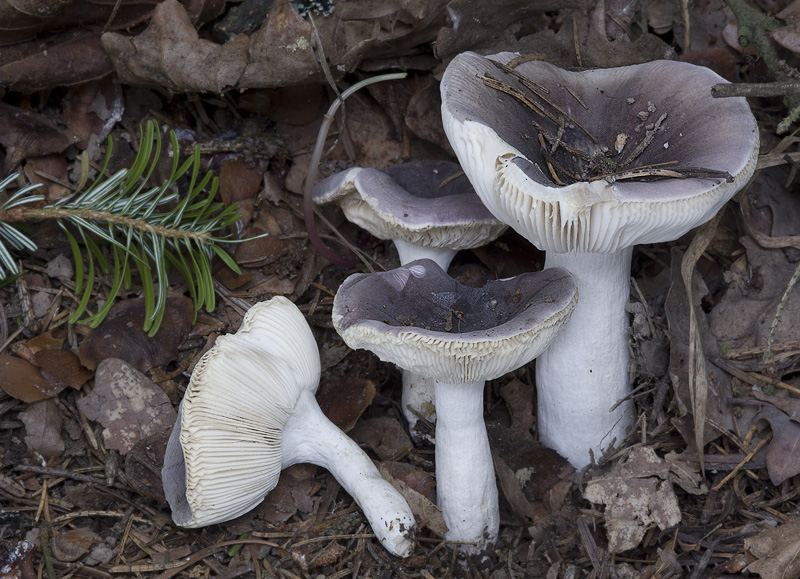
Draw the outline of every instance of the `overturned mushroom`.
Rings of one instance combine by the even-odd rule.
[[[508,227],[493,216],[482,203],[458,164],[448,161],[414,161],[380,170],[368,168],[355,167],[329,177],[317,184],[314,189],[313,198],[316,204],[338,203],[348,219],[381,239],[391,239],[397,248],[401,265],[423,258],[432,259],[446,272],[457,251],[483,246],[498,237]],[[435,419],[432,384],[423,377],[403,372],[402,406],[413,435],[419,414],[432,423]]]
[[[443,123],[448,137],[475,189],[490,211],[547,254],[546,267],[565,267],[575,276],[582,297],[566,329],[537,361],[539,438],[580,468],[615,442],[619,445],[632,421],[630,400],[613,406],[629,395],[627,320],[625,309],[629,296],[629,272],[633,244],[671,241],[710,219],[754,174],[760,135],[745,99],[712,99],[711,86],[725,81],[708,69],[681,62],[659,61],[619,68],[570,72],[544,62],[519,59],[506,52],[487,58],[464,52],[450,63],[441,82]]]
[[[483,387],[485,381],[497,378],[525,364],[537,356],[561,330],[577,300],[575,283],[567,271],[554,268],[544,272],[524,274],[510,279],[489,282],[482,288],[471,288],[457,283],[431,260],[418,260],[398,269],[383,273],[351,275],[340,287],[334,300],[333,325],[350,347],[369,349],[383,360],[395,363],[401,368],[434,380],[437,415],[435,458],[438,502],[448,527],[447,539],[473,543],[473,551],[480,551],[496,539],[499,526],[498,498],[489,444],[483,419]]]
[[[276,297],[251,307],[237,333],[219,337],[213,348],[204,355],[195,369],[183,400],[179,417],[168,444],[162,475],[165,492],[175,523],[187,527],[200,527],[229,520],[254,508],[277,483],[282,469],[297,463],[307,462],[327,468],[360,506],[382,544],[393,554],[407,557],[411,549],[415,524],[414,517],[402,496],[381,477],[371,460],[356,444],[323,415],[314,397],[320,375],[320,362],[316,342],[301,312],[286,298]]]

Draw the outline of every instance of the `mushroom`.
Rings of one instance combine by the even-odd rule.
[[[326,178],[314,187],[313,200],[318,204],[338,203],[348,219],[380,239],[391,239],[398,250],[401,266],[421,258],[433,259],[445,272],[458,250],[479,247],[497,238],[508,227],[499,221],[487,210],[462,172],[459,165],[450,161],[415,161],[380,170],[370,168],[354,167]],[[413,435],[419,416],[430,422],[434,422],[433,385],[421,376],[404,372],[401,404]]]
[[[314,186],[313,201],[318,204],[338,203],[347,218],[380,239],[392,239],[397,249],[402,265],[421,258],[433,259],[442,269],[447,270],[457,251],[482,246],[498,237],[508,227],[496,219],[485,207],[464,175],[459,165],[450,161],[416,161],[398,165],[381,170],[369,168],[354,167],[326,178]]]
[[[422,259],[391,271],[371,274],[354,274],[347,278],[336,293],[332,314],[334,327],[350,347],[368,349],[382,360],[394,363],[403,369],[432,379],[435,384],[435,402],[437,411],[435,460],[436,464],[437,500],[448,528],[447,539],[472,543],[471,552],[480,551],[496,539],[499,527],[498,499],[492,459],[483,418],[483,389],[485,381],[500,377],[536,358],[561,329],[577,301],[576,285],[568,272],[554,268],[544,272],[524,274],[510,279],[488,282],[482,289],[463,286],[450,277],[432,260]]]
[[[320,360],[315,339],[302,314],[290,300],[280,296],[253,306],[246,314],[239,330],[234,334],[221,336],[195,367],[181,406],[178,420],[168,443],[162,475],[165,493],[175,523],[185,527],[199,527],[230,520],[252,509],[276,486],[282,469],[297,463],[311,463],[327,468],[362,509],[375,534],[387,550],[396,555],[408,556],[411,550],[415,525],[414,517],[405,500],[380,474],[363,450],[324,416],[314,397],[320,378]]]
[[[470,181],[489,210],[547,254],[545,267],[563,267],[575,275],[582,297],[566,329],[536,362],[539,437],[580,469],[614,443],[621,444],[632,421],[626,312],[632,248],[635,244],[674,240],[711,218],[753,175],[760,140],[755,120],[744,98],[712,99],[711,86],[725,81],[709,69],[681,62],[659,61],[618,68],[571,72],[541,61],[529,61],[506,52],[488,58],[467,52],[451,61],[441,82],[443,121],[446,133]]]

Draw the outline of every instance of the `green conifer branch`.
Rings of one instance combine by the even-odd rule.
[[[202,306],[211,312],[215,306],[215,295],[211,270],[211,260],[216,256],[238,274],[239,268],[231,256],[219,247],[219,243],[243,241],[230,239],[221,232],[240,218],[235,204],[226,207],[215,199],[219,181],[209,173],[201,176],[199,149],[181,164],[179,160],[179,147],[174,133],[170,132],[173,163],[171,172],[165,183],[148,188],[148,184],[161,154],[161,139],[155,123],[150,121],[145,126],[136,158],[130,168],[121,170],[106,179],[100,179],[87,189],[43,207],[44,196],[32,193],[38,185],[25,186],[0,204],[0,279],[18,274],[18,268],[10,250],[36,251],[36,244],[14,225],[28,221],[55,219],[66,235],[76,266],[75,292],[80,302],[69,322],[83,322],[95,327],[104,319],[122,288],[131,289],[133,270],[139,273],[146,312],[145,329],[151,336],[157,332],[165,311],[168,283],[167,277],[170,267],[176,268],[186,281],[197,312]],[[95,314],[86,315],[98,270],[102,274],[112,276],[105,303]],[[0,183],[1,196],[17,176],[12,175]],[[103,175],[110,159],[113,144],[109,141]]]

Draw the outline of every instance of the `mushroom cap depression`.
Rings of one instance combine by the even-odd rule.
[[[314,187],[313,200],[318,204],[338,203],[349,220],[381,239],[398,239],[414,245],[437,248],[442,247],[458,250],[478,247],[492,241],[507,228],[487,210],[464,174],[447,181],[462,170],[458,164],[448,161],[415,161],[380,170],[369,168],[355,167],[328,177]]]
[[[757,124],[744,98],[712,98],[711,86],[725,81],[711,70],[683,62],[657,61],[624,67],[571,72],[542,61],[515,62],[513,53],[502,53],[486,58],[468,51],[456,57],[447,68],[441,84],[443,121],[447,136],[474,188],[490,211],[538,247],[547,251],[611,252],[635,244],[673,240],[712,217],[726,201],[748,181],[755,169],[759,140]],[[497,66],[493,61],[511,66]]]
[[[388,272],[350,275],[337,291],[332,314],[334,326],[349,347],[367,349],[375,353],[381,360],[391,362],[406,370],[447,383],[469,383],[497,378],[523,365],[539,355],[565,324],[578,299],[576,285],[571,275],[564,270],[556,268],[497,281],[490,281],[482,288],[473,288],[457,283],[431,260],[422,259]]]
[[[316,391],[320,377],[320,363],[316,341],[301,312],[287,299],[279,296],[251,307],[236,333],[218,337],[213,348],[205,354],[195,368],[182,402],[180,415],[168,444],[163,473],[164,489],[176,523],[186,527],[200,527],[232,519],[252,509],[277,485],[282,466],[281,445],[283,427],[303,390]]]

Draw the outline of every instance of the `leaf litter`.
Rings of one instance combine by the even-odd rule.
[[[27,579],[34,564],[42,576],[286,576],[316,575],[514,577],[636,577],[719,576],[744,570],[765,577],[796,576],[795,514],[800,383],[797,290],[790,287],[798,262],[797,137],[777,137],[764,121],[762,170],[699,246],[691,235],[675,243],[641,247],[635,251],[631,305],[634,393],[639,421],[620,449],[579,474],[536,442],[533,374],[528,367],[487,386],[486,413],[502,500],[501,542],[484,563],[457,564],[436,506],[431,446],[408,439],[396,400],[400,373],[365,354],[344,349],[330,325],[331,297],[348,272],[325,264],[308,245],[299,198],[318,128],[333,94],[328,77],[342,89],[365,76],[403,68],[410,78],[350,99],[333,126],[320,170],[322,177],[355,164],[382,168],[406,160],[450,157],[439,114],[438,79],[448,59],[462,50],[519,50],[567,67],[613,66],[675,56],[711,66],[731,81],[769,81],[765,62],[745,59],[723,31],[734,25],[733,2],[689,3],[689,21],[673,2],[562,2],[505,0],[501,9],[458,0],[430,2],[336,2],[331,13],[300,16],[287,0],[276,0],[260,20],[248,23],[222,2],[122,3],[112,20],[109,5],[81,2],[33,21],[8,2],[1,8],[21,25],[11,34],[0,25],[0,65],[2,145],[5,173],[23,171],[22,182],[46,180],[48,201],[74,190],[84,176],[98,172],[107,133],[115,137],[114,165],[123,167],[137,149],[137,127],[149,117],[172,125],[186,150],[200,146],[205,164],[222,175],[222,201],[239,203],[243,216],[237,236],[269,230],[270,236],[233,249],[244,270],[239,277],[222,265],[213,271],[221,304],[190,331],[192,304],[177,300],[155,339],[142,334],[136,282],[109,325],[92,331],[65,323],[74,303],[74,272],[57,265],[67,242],[59,233],[36,227],[41,253],[20,255],[23,267],[37,273],[15,287],[0,288],[2,354],[16,370],[0,373],[0,386],[17,383],[0,396],[0,463],[0,539],[10,546],[0,563]],[[235,330],[249,305],[280,292],[301,306],[326,356],[320,400],[378,462],[381,473],[408,497],[421,528],[415,554],[403,562],[384,555],[355,504],[323,470],[302,464],[289,468],[261,506],[231,522],[198,531],[172,527],[163,500],[158,471],[170,419],[195,363],[221,333]],[[477,282],[535,268],[543,256],[512,233],[489,246],[458,255],[452,271]],[[377,271],[397,266],[395,250],[343,221],[338,211],[326,211],[321,231],[331,245],[339,234]],[[797,33],[793,13],[784,13],[786,26],[773,33],[791,69]],[[99,55],[66,74],[69,54]],[[84,33],[71,37],[51,30],[81,22]],[[98,280],[91,302],[100,305],[110,279]],[[779,113],[754,99],[761,121]],[[186,293],[181,281],[169,279],[174,294]],[[764,10],[785,6],[767,0]]]

